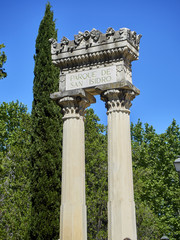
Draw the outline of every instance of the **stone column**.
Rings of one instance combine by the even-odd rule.
[[[87,240],[87,229],[85,193],[85,156],[84,123],[84,111],[86,107],[90,105],[89,101],[86,97],[72,96],[62,97],[58,102],[62,109],[63,115],[63,146],[62,169],[62,183],[60,224],[60,240]]]
[[[123,240],[128,238],[132,240],[137,240],[136,227],[136,222],[135,209],[133,187],[132,161],[131,148],[130,125],[130,121],[129,117],[130,113],[129,109],[131,105],[131,100],[135,97],[135,93],[131,90],[119,89],[114,89],[105,91],[101,95],[101,99],[106,102],[107,113],[108,117],[108,186],[108,240]]]

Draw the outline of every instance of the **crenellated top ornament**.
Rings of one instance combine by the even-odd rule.
[[[93,28],[91,32],[90,32],[86,30],[84,33],[80,32],[77,34],[79,35],[75,35],[74,38],[74,42],[77,46],[80,45],[80,44],[82,40],[87,41],[91,38],[94,43],[96,43],[99,39],[100,38],[100,34],[103,34],[100,31]]]
[[[106,32],[106,36],[111,36],[115,34],[115,30],[113,28],[109,27]]]
[[[117,32],[111,27],[109,27],[105,34],[94,28],[90,31],[79,32],[77,35],[74,35],[74,40],[70,40],[65,37],[64,36],[59,44],[55,39],[50,39],[52,59],[54,64],[60,66],[61,69],[69,68],[73,68],[77,66],[91,64],[89,65],[93,65],[99,62],[100,64],[106,62],[117,61],[122,58],[126,58],[130,62],[138,59],[139,53],[139,45],[142,35],[139,35],[127,28],[120,28]]]

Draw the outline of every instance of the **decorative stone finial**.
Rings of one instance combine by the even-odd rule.
[[[106,36],[111,36],[115,34],[115,30],[111,27],[109,27],[106,32]]]
[[[69,41],[70,40],[65,37],[64,36],[61,40],[61,45],[68,45]]]
[[[93,28],[90,34],[91,34],[91,37],[95,43],[96,42],[99,40],[101,32],[100,31],[95,29],[96,28]]]

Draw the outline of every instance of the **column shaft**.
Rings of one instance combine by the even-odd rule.
[[[62,171],[62,186],[60,218],[60,240],[87,240],[87,220],[86,213],[85,190],[85,155],[84,132],[84,121],[83,114],[85,107],[85,103],[83,107],[82,102],[86,103],[85,98],[81,101],[77,102],[75,98],[69,98],[69,100],[63,98],[60,103],[63,107],[64,114],[63,133],[63,148]]]
[[[128,93],[130,92],[120,90],[109,90],[104,93],[102,98],[106,101],[108,120],[108,185],[109,183],[108,192],[108,240],[123,240],[126,238],[133,240],[137,240],[136,231],[136,226],[135,209],[133,187],[132,161],[131,150],[130,126],[129,113],[130,102],[128,96],[134,96]]]

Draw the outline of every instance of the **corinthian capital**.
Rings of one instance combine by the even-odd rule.
[[[55,101],[61,107],[63,115],[64,116],[63,119],[72,118],[78,118],[83,117],[85,112],[85,108],[89,107],[91,104],[96,102],[94,96],[88,93],[82,89],[78,89],[76,90],[72,90],[61,92],[57,92],[50,94],[50,98]]]
[[[132,105],[131,101],[135,98],[136,95],[134,91],[130,90],[122,89],[110,89],[112,90],[107,90],[102,93],[101,96],[101,98],[104,102],[105,100],[107,111],[108,109],[107,114],[108,114],[112,112],[119,111],[123,111],[128,113],[130,112],[129,110]]]
[[[61,106],[63,115],[63,119],[72,118],[79,118],[84,116],[85,111],[86,107],[88,107],[90,105],[90,101],[85,97],[75,96],[68,96],[59,100],[58,104]]]

